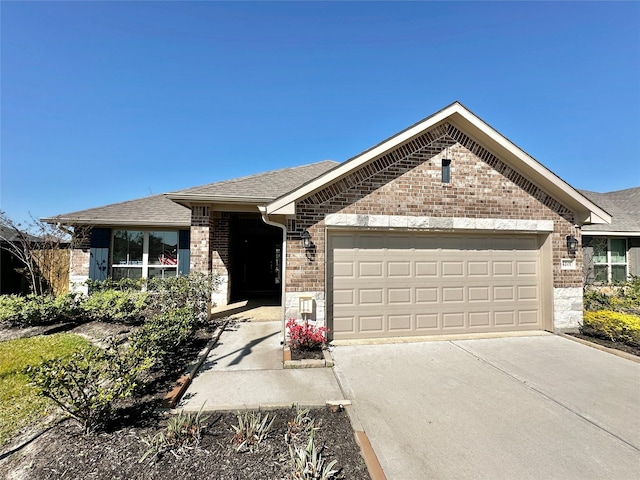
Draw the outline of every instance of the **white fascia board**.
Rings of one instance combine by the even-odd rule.
[[[640,237],[640,232],[631,232],[609,231],[591,231],[582,229],[582,236],[596,236],[619,237]]]
[[[273,198],[259,197],[224,196],[222,196],[195,194],[173,194],[169,193],[164,195],[169,199],[176,202],[205,203],[243,203],[255,205],[262,203],[270,202]]]

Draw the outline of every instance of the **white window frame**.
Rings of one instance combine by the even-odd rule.
[[[179,248],[180,234],[178,230],[164,229],[118,228],[116,229],[112,229],[111,234],[110,250],[109,254],[110,262],[110,272],[112,277],[113,275],[114,269],[129,268],[140,268],[142,277],[140,278],[148,279],[149,268],[162,268],[166,270],[175,270],[175,276],[178,276],[179,255]],[[134,231],[143,233],[143,246],[142,265],[116,264],[115,265],[113,259],[115,235],[116,231]],[[175,232],[177,235],[176,264],[171,266],[165,265],[149,265],[149,248],[150,244],[149,239],[149,234],[152,232]],[[162,278],[164,278],[164,271]]]
[[[594,271],[596,266],[600,267],[605,266],[607,274],[607,283],[609,284],[613,283],[612,274],[613,270],[612,266],[625,266],[626,278],[627,281],[629,277],[629,255],[627,238],[617,237],[607,237],[606,262],[596,263],[595,258],[595,249],[594,252],[593,265]],[[625,262],[612,262],[612,257],[611,240],[621,240],[624,242]],[[602,239],[602,237],[593,236],[594,239]],[[595,279],[595,271],[594,273],[594,281]]]

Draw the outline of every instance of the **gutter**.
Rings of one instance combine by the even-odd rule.
[[[286,251],[287,231],[286,226],[269,220],[268,214],[266,210],[266,206],[258,206],[262,219],[265,224],[280,228],[283,233],[281,259],[282,263],[281,280],[281,293],[282,315],[282,324],[283,346],[286,342],[286,321],[285,317],[286,309],[286,258],[287,249]]]

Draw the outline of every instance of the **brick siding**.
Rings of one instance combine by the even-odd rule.
[[[553,221],[554,231],[552,235],[554,288],[582,287],[582,252],[576,255],[577,270],[560,270],[560,259],[567,257],[565,237],[569,235],[575,236],[581,244],[580,230],[573,227],[574,221],[572,212],[451,124],[445,123],[430,130],[334,183],[298,202],[296,218],[288,221],[286,285],[288,292],[325,291],[325,215],[332,213],[473,218],[496,218]],[[441,184],[441,161],[444,157],[451,159],[451,184]],[[299,238],[304,229],[309,229],[314,245],[313,251],[305,252]]]

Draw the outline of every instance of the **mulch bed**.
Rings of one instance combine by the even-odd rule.
[[[568,333],[568,335],[588,341],[599,345],[618,350],[640,357],[640,348],[634,346],[619,342],[614,342],[606,338],[589,335],[582,333]]]
[[[161,371],[154,372],[153,378],[135,404],[124,405],[116,417],[116,422],[104,432],[85,435],[73,420],[64,421],[37,438],[25,447],[0,461],[0,478],[23,479],[164,479],[168,478],[250,480],[291,478],[289,446],[285,441],[287,422],[295,416],[295,410],[288,409],[273,411],[277,416],[271,433],[255,452],[235,452],[232,442],[233,432],[230,425],[238,423],[235,414],[226,412],[212,412],[206,424],[199,447],[176,455],[168,452],[160,457],[138,462],[148,448],[141,440],[152,437],[166,426],[167,418],[160,413],[157,407],[178,378],[211,338],[216,325],[212,324],[198,332],[193,342],[181,349],[179,357],[173,358],[171,364]],[[337,460],[336,468],[341,470],[336,478],[357,480],[370,478],[356,442],[348,416],[345,412],[331,412],[328,408],[312,409],[311,417],[322,421],[322,428],[316,433],[315,440],[327,461]],[[80,326],[71,326],[68,330],[97,340],[105,334],[126,335],[128,328],[121,325],[102,325],[93,323]],[[5,337],[14,338],[22,335],[7,331]],[[29,438],[35,432],[24,432],[22,439]],[[38,334],[29,330],[28,335]]]
[[[3,478],[38,479],[158,479],[162,478],[247,480],[291,478],[289,447],[285,440],[287,422],[295,417],[295,409],[283,409],[267,413],[277,415],[272,431],[255,451],[234,451],[232,426],[238,423],[234,413],[213,413],[206,422],[200,445],[186,452],[175,454],[168,452],[157,458],[150,455],[142,463],[138,462],[149,448],[141,441],[156,434],[166,423],[166,419],[153,419],[152,426],[130,426],[111,432],[83,435],[75,423],[68,421],[47,432],[27,447],[0,463],[0,474]],[[338,479],[366,480],[370,478],[355,439],[347,414],[343,412],[332,413],[328,408],[312,409],[310,416],[322,422],[320,430],[315,434],[315,441],[327,461],[337,460]]]

